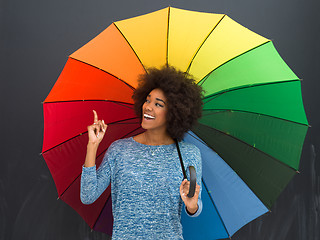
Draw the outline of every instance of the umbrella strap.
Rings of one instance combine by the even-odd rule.
[[[175,141],[179,157],[182,170],[184,177],[184,179],[187,179],[187,177],[183,162],[179,146],[177,139],[175,139]]]

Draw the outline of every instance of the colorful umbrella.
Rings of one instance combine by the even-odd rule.
[[[137,84],[138,75],[146,72],[148,67],[160,67],[168,63],[178,69],[192,74],[205,91],[203,116],[193,130],[187,134],[185,140],[192,142],[200,148],[203,160],[203,186],[202,197],[204,204],[203,212],[196,218],[188,218],[182,213],[185,239],[217,239],[230,237],[244,225],[268,211],[283,189],[298,170],[301,151],[308,125],[302,101],[300,80],[290,69],[280,57],[271,41],[247,29],[223,14],[201,13],[169,7],[155,12],[113,23],[99,35],[70,56],[59,78],[44,103],[44,131],[43,154],[55,182],[59,197],[75,209],[94,230],[105,232],[110,235],[112,230],[112,218],[110,194],[110,186],[94,204],[88,206],[81,204],[79,196],[79,184],[82,165],[84,161],[87,141],[86,127],[92,122],[92,109],[96,110],[109,126],[108,133],[98,149],[97,166],[101,163],[104,152],[114,140],[135,135],[143,131],[133,111],[132,93]]]

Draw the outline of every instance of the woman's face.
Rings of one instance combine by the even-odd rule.
[[[167,105],[167,101],[165,96],[162,90],[157,88],[157,89],[152,90],[147,97],[145,102],[142,107],[142,121],[141,125],[143,129],[150,130],[161,130],[165,131],[166,129],[166,123]]]

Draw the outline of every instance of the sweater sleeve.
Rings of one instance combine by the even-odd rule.
[[[80,197],[82,204],[91,204],[96,201],[109,185],[110,184],[111,174],[110,160],[113,154],[110,146],[105,155],[101,164],[96,171],[96,166],[90,167],[82,167],[81,182]]]

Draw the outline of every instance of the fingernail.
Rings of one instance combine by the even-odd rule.
[[[99,132],[97,135],[97,139],[99,136]]]

